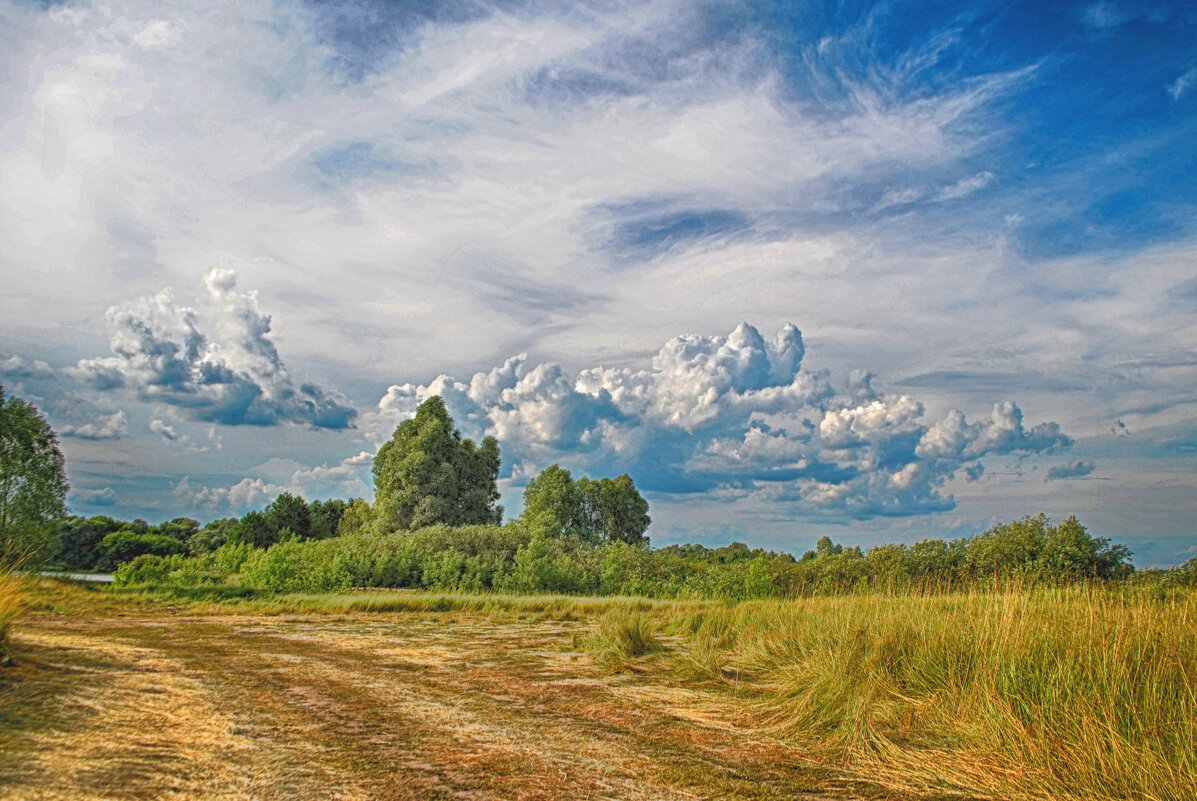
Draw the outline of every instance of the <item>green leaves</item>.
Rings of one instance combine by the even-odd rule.
[[[647,503],[635,488],[631,478],[626,473],[614,479],[606,478],[595,480],[583,477],[574,482],[569,471],[554,463],[529,483],[525,490],[525,509],[522,520],[531,530],[551,536],[574,535],[589,543],[622,542],[637,545],[648,543],[645,533],[650,522]]]
[[[400,424],[391,439],[380,448],[373,465],[375,484],[375,508],[381,525],[392,530],[418,528],[434,524],[467,525],[501,522],[502,508],[495,505],[498,499],[497,479],[500,465],[499,445],[493,437],[485,437],[480,448],[470,439],[461,437],[440,396],[432,396],[418,407],[415,417]]]
[[[6,400],[0,387],[0,557],[36,559],[51,557],[55,549],[54,532],[48,524],[66,516],[64,499],[68,489],[64,471],[64,460],[58,446],[55,434],[33,405],[17,398]]]

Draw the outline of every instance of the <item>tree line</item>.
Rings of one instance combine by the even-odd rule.
[[[1054,525],[1043,514],[1000,524],[970,538],[877,546],[866,551],[821,538],[814,549],[798,557],[734,543],[717,549],[695,544],[649,548],[649,507],[629,476],[591,479],[553,464],[527,483],[522,516],[504,525],[497,484],[501,462],[497,440],[488,436],[478,444],[460,434],[440,397],[428,398],[379,450],[373,464],[375,502],[360,499],[311,501],[284,491],[262,510],[205,524],[182,516],[153,526],[143,520],[67,517],[63,503],[66,487],[54,434],[30,405],[16,399],[5,402],[0,389],[0,535],[6,545],[36,540],[29,532],[42,531],[44,550],[56,566],[78,570],[116,570],[123,581],[201,586],[233,582],[264,589],[387,586],[644,594],[663,596],[703,595],[732,598],[841,592],[864,588],[958,584],[997,577],[1032,581],[1119,580],[1135,576],[1128,549],[1091,534],[1074,516]],[[1197,559],[1170,571],[1145,571],[1138,576],[1166,583],[1192,582]],[[17,481],[20,465],[40,460],[42,471]]]

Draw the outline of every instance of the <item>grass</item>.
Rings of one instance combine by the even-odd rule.
[[[1163,598],[1131,589],[1077,588],[994,589],[946,595],[870,595],[706,606],[677,616],[656,609],[631,613],[610,612],[596,632],[594,647],[599,656],[630,647],[631,635],[620,628],[653,630],[672,645],[646,665],[680,683],[727,687],[754,700],[759,726],[830,763],[877,779],[894,789],[956,791],[1008,799],[1144,799],[1174,801],[1197,798],[1197,593],[1182,593]]]
[[[21,577],[11,569],[0,566],[0,665],[5,664],[9,659],[8,646],[8,634],[11,623],[19,615],[23,608],[25,593],[24,588],[25,584]]]
[[[1053,799],[1180,801],[1197,797],[1197,592],[1107,586],[1041,587],[999,586],[955,592],[875,594],[737,603],[548,595],[526,596],[360,589],[336,594],[266,593],[219,587],[192,591],[92,587],[42,580],[27,588],[30,617],[76,627],[82,636],[104,636],[95,619],[119,620],[124,639],[164,648],[163,632],[187,629],[191,634],[174,636],[171,657],[245,682],[264,674],[255,661],[309,642],[313,659],[326,648],[346,648],[345,670],[321,692],[358,693],[357,683],[402,682],[444,668],[445,704],[453,707],[455,681],[487,681],[484,697],[508,698],[508,686],[526,686],[529,710],[566,692],[588,693],[567,716],[602,707],[605,727],[647,699],[665,703],[664,733],[682,721],[700,721],[704,731],[738,732],[736,742],[779,743],[790,760],[796,754],[903,796],[963,796],[1034,801]],[[712,772],[698,759],[669,756],[675,746],[648,739],[640,745],[675,787],[712,790]],[[539,676],[578,649],[591,653],[545,686]],[[543,661],[517,668],[521,653]],[[675,731],[682,740],[697,736],[692,726]],[[377,659],[376,674],[353,671]],[[162,629],[165,613],[183,616]],[[571,727],[598,725],[579,716]],[[533,725],[513,716],[503,725]],[[620,702],[607,705],[606,693],[618,693]],[[407,639],[424,645],[393,649]],[[261,687],[246,685],[260,699]]]
[[[0,797],[58,799],[374,799],[401,801],[498,798],[526,801],[573,799],[779,801],[800,798],[894,799],[876,788],[845,783],[836,771],[806,764],[793,750],[732,725],[748,712],[747,704],[721,692],[657,685],[645,677],[607,674],[573,647],[602,615],[685,615],[686,607],[639,600],[373,592],[323,596],[266,596],[220,600],[105,591],[49,580],[30,583],[31,607],[13,633],[15,667],[0,675]],[[364,603],[398,605],[403,609],[379,613],[360,611]]]
[[[194,588],[158,587],[113,587],[50,578],[39,583],[42,591],[34,593],[30,603],[43,611],[79,615],[117,607],[139,609],[153,615],[165,609],[192,614],[332,615],[417,612],[421,613],[462,612],[506,619],[561,620],[589,620],[607,612],[625,613],[653,611],[664,614],[681,614],[705,606],[711,602],[666,600],[619,596],[575,596],[555,594],[525,595],[401,589],[360,589],[331,593],[280,592],[255,590],[237,586],[217,586]]]

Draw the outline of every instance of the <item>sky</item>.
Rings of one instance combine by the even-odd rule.
[[[1027,514],[1077,515],[1093,534],[1129,545],[1139,568],[1175,564],[1197,555],[1197,7],[1183,2],[413,2],[0,2],[0,386],[38,406],[61,438],[74,514],[211,520],[262,507],[284,490],[309,498],[372,497],[371,458],[425,397],[441,394],[464,434],[499,438],[503,505],[516,516],[526,481],[553,462],[591,477],[629,473],[651,504],[653,544],[731,542],[801,553],[822,536],[857,546],[968,536]]]

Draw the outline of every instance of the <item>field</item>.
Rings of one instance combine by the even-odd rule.
[[[631,599],[453,595],[391,591],[251,596],[106,591],[46,580],[28,589],[27,611],[9,631],[13,665],[0,671],[0,799],[146,798],[551,799],[1141,798],[1174,801],[1196,797],[1194,597],[1087,588],[895,597],[876,595],[739,603]]]
[[[578,648],[594,619],[584,604],[555,600],[442,611],[427,598],[403,597],[410,611],[274,613],[195,605],[187,609],[109,601],[95,592],[43,583],[11,636],[16,665],[5,670],[0,688],[0,798],[13,799],[272,799],[600,799],[762,799],[886,797],[881,790],[840,780],[836,772],[804,762],[800,753],[770,737],[753,735],[744,706],[723,692],[679,688],[641,679],[635,672],[609,676]]]

